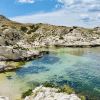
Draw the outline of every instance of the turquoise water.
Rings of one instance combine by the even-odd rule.
[[[25,64],[23,67],[19,69],[14,72],[9,72],[0,74],[0,95],[6,96],[10,97],[11,100],[15,100],[21,96],[20,94],[29,89],[30,88],[34,88],[35,85],[38,85],[46,81],[56,83],[60,85],[67,84],[74,88],[75,88],[76,92],[85,95],[87,98],[87,100],[100,100],[100,48],[77,48],[76,49],[72,48],[62,48],[58,49],[50,49],[50,54],[44,55],[42,58],[34,60]]]

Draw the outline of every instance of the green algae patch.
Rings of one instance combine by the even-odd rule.
[[[47,82],[43,83],[44,88],[45,87],[49,87],[54,88],[58,87],[56,84],[48,82]]]
[[[60,91],[58,92],[64,92],[70,94],[74,93],[75,92],[74,89],[67,85],[63,85],[65,86],[60,87]]]
[[[5,67],[3,71],[1,72],[8,72],[13,71],[19,68],[23,67],[23,64],[24,66],[26,62],[24,61],[25,62],[19,61],[21,62],[8,61],[10,62],[4,62]]]
[[[86,100],[86,97],[81,95],[78,95],[78,97],[82,100]]]
[[[18,62],[10,61],[1,61],[0,64],[2,67],[1,69],[0,67],[0,73],[13,71],[14,70],[20,68],[24,65],[25,65],[26,62],[25,61],[21,62],[23,61]]]
[[[17,68],[22,66],[25,65],[26,62],[24,61],[23,63],[22,61],[20,62],[9,61],[11,62],[6,62],[7,66],[16,67]]]

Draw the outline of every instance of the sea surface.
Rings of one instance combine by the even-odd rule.
[[[18,100],[21,96],[21,94],[31,88],[35,89],[34,88],[44,82],[51,82],[57,84],[62,85],[66,84],[71,86],[72,87],[76,90],[76,93],[79,93],[86,96],[87,98],[87,100],[100,100],[100,47],[96,48],[55,48],[47,49],[51,52],[50,53],[45,55],[41,58],[28,62],[21,68],[13,72],[9,72],[1,73],[0,76],[0,95],[3,96],[7,96],[11,99],[9,100]]]

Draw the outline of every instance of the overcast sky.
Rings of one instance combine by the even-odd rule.
[[[46,23],[58,25],[75,26],[92,27],[100,26],[100,0],[0,0],[0,14],[4,15],[9,18],[15,21],[26,23]]]

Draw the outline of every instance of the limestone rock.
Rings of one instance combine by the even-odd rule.
[[[44,87],[45,86],[41,86],[36,88],[31,92],[33,92],[31,96],[27,96],[24,100],[81,100],[76,94],[72,94],[62,93],[58,93],[58,89],[54,88]]]

